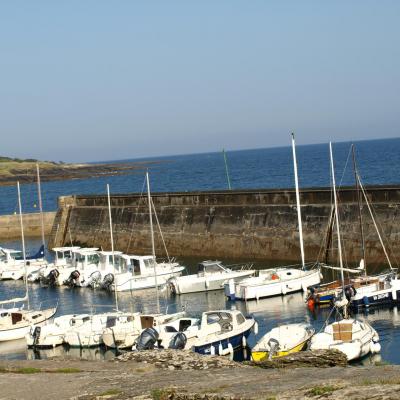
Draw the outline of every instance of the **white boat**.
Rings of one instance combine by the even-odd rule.
[[[81,248],[77,246],[66,246],[64,247],[58,247],[51,249],[54,253],[54,262],[45,267],[41,268],[36,274],[31,274],[27,276],[30,281],[34,281],[37,279],[44,285],[60,286],[70,277],[71,273],[75,270],[74,265],[74,252]]]
[[[143,289],[155,287],[155,273],[158,286],[164,285],[171,277],[179,277],[185,269],[185,267],[176,262],[158,262],[151,256],[121,255],[120,258],[120,268],[122,272],[116,273],[113,280],[109,280],[108,286],[106,281],[104,281],[102,287],[106,288],[108,287],[119,292],[124,291]]]
[[[292,132],[292,145],[294,172],[296,192],[296,202],[299,236],[301,259],[302,263],[300,269],[290,267],[282,268],[265,269],[259,271],[258,277],[249,278],[241,282],[235,284],[231,282],[225,283],[225,295],[232,300],[239,299],[247,300],[280,295],[284,295],[302,290],[306,291],[309,286],[320,284],[322,277],[318,263],[311,264],[312,269],[306,269],[304,249],[300,197],[298,179],[294,134]]]
[[[321,277],[320,269],[318,267],[308,270],[293,268],[276,268],[260,270],[257,277],[251,277],[234,284],[232,290],[232,282],[225,283],[225,294],[232,299],[251,300],[280,295],[284,295],[302,290],[306,292],[308,287],[320,283]]]
[[[232,354],[235,349],[247,346],[247,339],[252,329],[257,330],[257,325],[255,321],[252,317],[245,318],[241,312],[237,310],[218,310],[216,311],[209,311],[202,314],[200,325],[196,332],[191,332],[191,336],[187,338],[186,349],[191,349],[196,352],[202,354],[212,354],[225,355]]]
[[[57,307],[40,310],[31,310],[30,308],[29,293],[27,279],[25,279],[25,293],[24,297],[11,299],[0,301],[0,305],[22,303],[26,302],[27,306],[27,310],[23,309],[15,310],[15,308],[8,310],[2,310],[0,321],[0,342],[24,338],[26,334],[30,331],[31,327],[43,324],[44,322],[53,317],[57,309]],[[22,261],[24,269],[24,276],[27,277],[27,262],[25,248],[24,229],[20,193],[20,186],[18,181],[17,183],[18,201],[21,233],[22,249]]]
[[[112,312],[108,313],[90,315],[84,322],[78,326],[72,327],[66,331],[64,342],[73,347],[94,347],[103,344],[103,331],[107,328],[114,326],[122,321],[126,321],[130,316],[130,314],[126,314],[119,312]]]
[[[251,350],[252,360],[258,362],[277,357],[281,357],[304,350],[306,348],[309,341],[315,332],[314,328],[308,324],[302,323],[296,323],[292,324],[286,324],[274,328],[262,337]]]
[[[12,249],[0,248],[0,280],[17,280],[22,279],[25,275],[25,268],[23,256],[22,251]],[[37,271],[41,268],[47,265],[47,261],[43,257],[43,246],[39,249],[38,253],[31,257],[26,257],[26,268],[27,274]]]
[[[24,338],[31,329],[33,327],[41,325],[54,316],[56,312],[56,307],[43,310],[22,310],[3,313],[0,319],[0,342]]]
[[[168,284],[169,288],[173,294],[180,294],[215,290],[219,290],[223,289],[226,282],[232,279],[235,281],[240,281],[254,274],[256,270],[249,269],[249,265],[243,265],[237,269],[233,269],[223,266],[220,261],[204,261],[198,265],[198,273],[194,274],[177,277],[172,278],[168,280]]]
[[[328,349],[336,349],[344,353],[349,361],[358,359],[370,353],[373,354],[380,351],[379,336],[367,321],[361,321],[351,318],[347,318],[347,310],[348,300],[347,300],[344,286],[343,263],[338,209],[334,167],[333,160],[332,145],[330,142],[330,156],[332,183],[333,188],[337,235],[339,259],[342,287],[342,298],[334,303],[337,309],[343,308],[345,318],[339,321],[334,322],[325,326],[324,331],[314,335],[311,341],[311,350]]]
[[[28,348],[34,347],[35,348],[53,348],[64,343],[66,331],[71,329],[71,327],[76,327],[82,325],[91,318],[88,314],[73,314],[69,315],[65,315],[54,318],[54,320],[42,326],[32,327],[29,332],[25,337]]]
[[[160,333],[163,326],[174,322],[184,317],[186,312],[177,312],[179,313],[167,314],[145,314],[135,313],[128,316],[126,320],[116,324],[114,326],[107,328],[103,331],[103,341],[106,346],[110,348],[125,349],[132,349],[143,330],[150,328],[155,328]]]
[[[380,352],[379,335],[375,330],[368,322],[351,319],[343,319],[343,320],[327,325],[323,332],[318,333],[311,338],[311,350],[330,349],[335,349],[344,353],[349,361],[358,359],[370,353],[372,354]]]

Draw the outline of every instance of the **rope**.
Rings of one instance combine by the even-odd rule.
[[[151,198],[151,203],[154,213],[156,221],[160,234],[162,241],[166,254],[168,261],[171,262],[166,245],[164,239],[163,235],[159,222],[156,210],[152,199]],[[172,266],[171,267],[172,269]]]

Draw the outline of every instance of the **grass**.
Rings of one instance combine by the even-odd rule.
[[[98,395],[99,396],[103,397],[104,396],[114,396],[119,395],[123,393],[120,389],[112,388],[114,389],[109,389]]]
[[[11,372],[21,374],[33,374],[42,372],[41,369],[37,368],[29,367],[25,367],[23,368],[19,368],[16,370],[12,370],[8,371]]]
[[[72,373],[79,373],[83,371],[77,368],[61,368],[54,370],[49,370],[44,372],[55,373],[67,373],[65,374]]]
[[[151,396],[153,400],[167,400],[174,396],[175,391],[173,389],[169,389],[167,388],[165,389],[155,389],[151,391]]]
[[[325,385],[327,386],[316,386],[307,391],[306,394],[307,395],[311,397],[324,395],[328,395],[332,393],[339,388],[329,385]]]
[[[46,373],[76,373],[83,372],[79,369],[75,368],[61,368],[54,370],[43,370],[38,368],[30,367],[22,367],[24,368],[10,369],[4,368],[0,368],[0,373],[6,373],[25,374]]]

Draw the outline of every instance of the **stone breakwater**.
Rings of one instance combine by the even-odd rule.
[[[155,193],[152,197],[165,243],[170,255],[175,256],[228,258],[234,259],[298,261],[300,253],[298,235],[296,202],[294,190],[283,189],[279,190],[224,191],[172,193]],[[77,245],[110,249],[108,213],[106,196],[95,195],[89,196],[78,195],[59,198],[59,207],[52,229],[49,246],[69,245],[71,241]],[[149,215],[145,196],[133,194],[129,195],[112,195],[111,199],[115,248],[127,253],[150,253]],[[331,204],[332,194],[330,189],[302,189],[301,196],[304,238],[306,259],[312,261],[325,259],[325,243],[331,239],[327,233],[332,208]],[[368,187],[367,192],[389,253],[393,259],[400,259],[400,248],[397,244],[400,238],[400,186],[387,187]],[[343,237],[345,259],[349,262],[359,262],[361,256],[357,193],[351,188],[343,188],[339,191],[341,230]],[[378,264],[386,261],[370,215],[364,201],[362,209],[367,252],[366,264]],[[166,255],[160,234],[156,232],[156,252],[158,256]],[[335,249],[328,253],[331,260],[336,260]],[[337,248],[333,239],[330,248]]]

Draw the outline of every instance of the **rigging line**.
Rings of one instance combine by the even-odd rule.
[[[342,176],[340,181],[339,182],[338,188],[340,189],[341,186],[344,178],[345,172],[347,168],[348,163],[350,158],[351,152],[351,147],[350,147],[347,158],[343,172],[342,171]]]
[[[161,238],[166,254],[167,258],[169,263],[171,263],[171,259],[170,259],[169,255],[164,238],[159,222],[158,217],[154,204],[153,200],[151,199],[152,208],[155,216],[156,221]],[[172,269],[172,266],[171,267]]]
[[[128,243],[126,251],[127,254],[132,240],[133,234],[133,227],[135,226],[137,218],[140,205],[143,195],[146,183],[146,178],[145,176],[143,183],[142,188],[139,199],[137,205],[136,209],[135,216],[133,223],[131,227],[131,232]]]
[[[366,194],[364,188],[364,187],[361,182],[360,178],[358,175],[358,180],[367,205],[369,211],[374,224],[382,247],[387,260],[390,268],[392,270],[393,268],[391,264],[391,262],[387,253],[386,248],[384,244],[381,236],[371,208]]]

